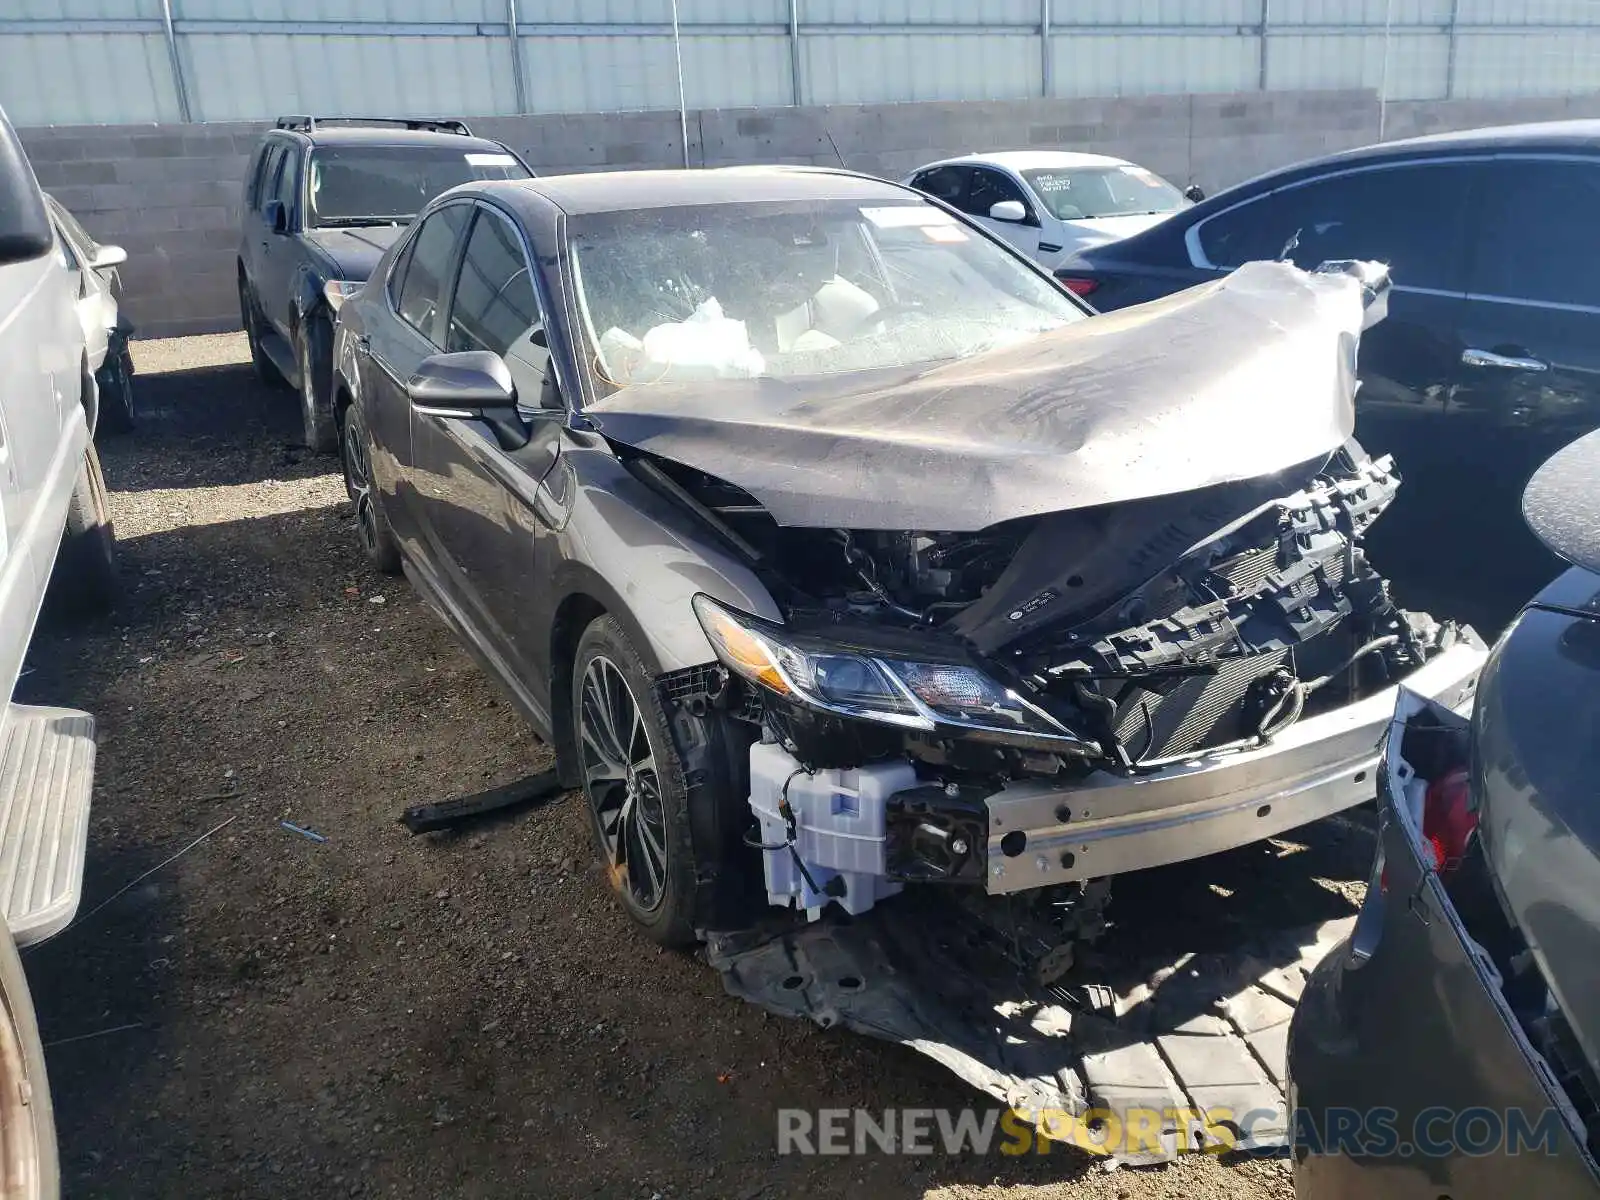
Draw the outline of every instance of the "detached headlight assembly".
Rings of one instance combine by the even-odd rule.
[[[932,731],[942,724],[995,733],[1080,742],[1080,737],[1010,689],[975,668],[961,664],[922,663],[842,651],[807,639],[796,639],[762,621],[726,607],[702,594],[693,598],[694,612],[721,662],[740,677],[784,697],[826,711],[910,729]]]

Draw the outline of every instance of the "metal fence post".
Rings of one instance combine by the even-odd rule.
[[[1258,90],[1268,90],[1268,50],[1269,42],[1268,33],[1270,0],[1261,0],[1260,19],[1258,30],[1259,59],[1258,66]]]
[[[799,0],[788,0],[788,38],[791,74],[792,102],[795,107],[803,106],[804,101],[802,54],[800,42],[799,9]]]
[[[1456,82],[1459,0],[1452,0],[1449,15],[1447,30],[1447,60],[1444,98],[1450,99],[1454,98]]]
[[[191,123],[193,118],[180,54],[177,42],[171,0],[161,0],[161,8],[164,34],[167,47],[174,86],[180,117],[183,123]]]
[[[1044,98],[1051,98],[1054,93],[1053,66],[1051,44],[1052,39],[1051,28],[1051,0],[1041,0],[1040,33],[1041,77],[1041,93]]]
[[[524,66],[520,51],[520,38],[517,7],[517,0],[506,0],[508,33],[512,62],[517,114],[521,115],[530,112]]]

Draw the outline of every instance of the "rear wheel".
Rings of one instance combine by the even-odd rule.
[[[398,574],[401,570],[401,559],[398,545],[382,512],[380,499],[373,484],[370,466],[370,441],[358,404],[352,403],[345,408],[342,452],[346,488],[354,505],[358,535],[364,554],[375,568],[384,574]]]
[[[307,448],[319,453],[330,453],[338,448],[338,436],[329,398],[332,334],[327,322],[318,317],[309,317],[302,326],[296,339],[297,356],[300,378],[300,395],[303,425],[303,440]]]
[[[51,584],[52,591],[59,605],[73,613],[85,615],[103,613],[113,606],[119,589],[115,538],[102,471],[95,446],[91,443],[86,449],[68,511],[66,526]]]
[[[671,725],[644,662],[619,622],[608,614],[591,622],[579,641],[574,664],[571,699],[577,758],[595,840],[612,886],[628,915],[646,936],[663,945],[681,947],[694,943],[697,929],[742,923],[748,900],[739,840],[750,815],[728,765],[736,759],[726,749],[736,742],[720,714],[691,719],[701,723],[694,740],[709,752],[706,768],[686,772]]]
[[[240,273],[239,285],[241,320],[247,337],[252,364],[261,382],[268,387],[285,387],[287,383],[282,374],[262,348],[260,338],[260,318],[254,298],[246,278]]]
[[[32,999],[17,950],[10,934],[0,928],[0,1172],[9,1185],[5,1194],[42,1200],[59,1195],[59,1161],[52,1107],[41,1040]]]

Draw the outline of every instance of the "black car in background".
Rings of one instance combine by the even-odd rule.
[[[1408,485],[1372,542],[1408,602],[1459,613],[1483,627],[1500,625],[1559,567],[1520,523],[1517,499],[1534,468],[1565,442],[1600,423],[1600,121],[1570,121],[1441,134],[1353,150],[1258,177],[1185,210],[1141,234],[1084,251],[1055,272],[1063,283],[1103,312],[1138,304],[1217,277],[1248,261],[1284,257],[1306,267],[1331,259],[1375,259],[1390,264],[1393,283],[1388,318],[1361,341],[1357,435],[1372,453],[1394,452]],[[1489,545],[1495,554],[1461,553]]]
[[[1495,648],[1483,671],[1471,720],[1403,693],[1378,774],[1382,833],[1371,884],[1350,941],[1328,955],[1311,976],[1290,1028],[1289,1071],[1297,1100],[1295,1178],[1299,1200],[1363,1197],[1470,1200],[1504,1197],[1600,1197],[1600,880],[1600,528],[1593,516],[1600,491],[1600,431],[1563,449],[1532,477],[1523,507],[1533,532],[1572,566],[1522,610]]]
[[[434,196],[458,184],[475,180],[523,178],[533,174],[514,152],[499,142],[474,136],[463,122],[449,119],[281,117],[254,154],[245,180],[238,268],[241,319],[248,336],[253,362],[264,383],[293,385],[300,391],[306,446],[331,451],[338,441],[330,397],[332,306],[365,281],[372,268],[414,216]]]

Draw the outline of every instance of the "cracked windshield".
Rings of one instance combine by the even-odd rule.
[[[953,360],[1039,335],[1086,316],[1043,277],[941,209],[923,203],[871,205],[843,202],[743,203],[602,214],[579,222],[575,236],[574,272],[598,377],[613,386],[691,379],[815,376]]]

